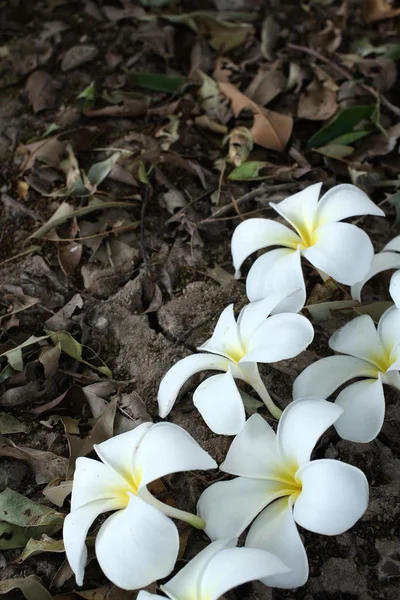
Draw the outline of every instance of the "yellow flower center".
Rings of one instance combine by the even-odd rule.
[[[317,231],[313,230],[313,228],[308,226],[305,223],[296,225],[297,232],[302,240],[301,247],[302,250],[310,247],[314,245],[318,240]]]
[[[245,355],[247,351],[243,348],[239,346],[233,348],[229,348],[227,354],[232,361],[237,364]]]
[[[299,469],[298,465],[295,463],[290,464],[281,464],[277,469],[274,475],[274,479],[281,485],[279,490],[283,496],[291,496],[293,501],[299,496],[302,490],[302,483],[300,479],[297,474]]]
[[[129,502],[129,494],[137,495],[139,488],[141,480],[142,474],[139,470],[135,473],[121,473],[124,479],[123,483],[117,487],[113,489],[116,498],[120,501],[123,508],[127,506]]]
[[[371,352],[369,356],[368,355],[368,360],[377,367],[377,371],[376,375],[377,377],[379,372],[385,374],[387,371],[396,360],[396,356],[394,359],[391,355],[391,351],[383,348],[381,351]]]

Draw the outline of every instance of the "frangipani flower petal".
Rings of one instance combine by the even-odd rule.
[[[376,370],[369,362],[350,356],[329,356],[313,363],[301,372],[294,382],[293,387],[293,399],[310,398],[317,398],[326,399],[339,387],[348,381],[357,377],[376,377]]]
[[[300,467],[304,465],[310,461],[312,451],[321,435],[339,418],[344,410],[330,402],[324,400],[312,399],[296,400],[290,404],[283,413],[278,425],[277,434],[278,445],[281,453],[286,463],[290,464],[294,464]]]
[[[299,233],[303,230],[312,231],[314,223],[322,183],[317,183],[309,186],[285,199],[277,204],[270,202],[270,206],[289,222]]]
[[[232,442],[225,460],[220,466],[220,470],[234,475],[258,479],[273,478],[281,464],[282,460],[278,450],[276,434],[266,420],[262,418],[259,414],[253,414],[246,422],[243,428],[236,436]]]
[[[253,218],[240,223],[233,233],[231,244],[233,263],[236,273],[236,277],[240,277],[240,268],[246,258],[256,251],[266,247],[275,245],[288,247],[295,250],[301,241],[298,235],[286,226],[272,220],[259,218]]]
[[[400,269],[400,254],[393,252],[386,252],[386,251],[374,255],[370,270],[366,276],[360,281],[351,286],[351,294],[352,298],[360,302],[361,302],[361,291],[365,284],[374,276],[386,270],[393,269]]]
[[[158,594],[153,594],[148,592],[144,590],[140,590],[137,596],[137,600],[151,600],[154,598],[165,600],[165,596],[162,596]]]
[[[224,309],[219,318],[213,332],[212,337],[197,349],[218,354],[229,358],[233,350],[236,353],[242,353],[242,347],[238,328],[234,314],[233,303]]]
[[[287,497],[275,501],[264,509],[252,524],[246,538],[245,546],[257,548],[271,552],[282,559],[290,568],[292,572],[273,575],[262,579],[263,583],[268,586],[289,589],[301,586],[307,582],[309,570],[307,556],[305,549],[294,521],[292,503]]]
[[[184,600],[190,598],[197,600],[201,597],[201,586],[202,580],[205,570],[212,559],[220,552],[226,548],[234,547],[237,542],[237,538],[231,539],[220,539],[210,544],[199,553],[192,559],[169,581],[160,588],[171,598],[178,600]]]
[[[82,506],[99,499],[115,498],[115,490],[126,488],[126,481],[114,471],[104,464],[98,461],[84,457],[79,457],[76,462],[76,466],[74,476],[74,483],[71,500],[71,510],[74,511]]]
[[[302,481],[302,490],[294,506],[294,519],[299,525],[313,532],[328,535],[338,535],[351,528],[364,513],[368,505],[368,483],[365,476],[360,469],[339,461],[327,459],[321,459],[308,463],[297,472],[297,477]]]
[[[142,440],[136,454],[135,467],[141,475],[140,488],[165,475],[188,470],[204,470],[217,468],[217,464],[184,429],[172,423],[162,422],[154,425]]]
[[[398,236],[397,236],[389,242],[384,246],[383,251],[391,251],[400,252],[400,235]]]
[[[323,195],[318,204],[316,215],[316,225],[317,227],[342,220],[351,217],[359,215],[368,215],[385,216],[385,212],[369,199],[369,197],[362,190],[355,186],[350,184],[341,184],[335,186]]]
[[[184,383],[193,375],[204,370],[218,370],[227,371],[231,362],[226,358],[214,355],[204,354],[194,354],[184,358],[173,365],[165,375],[161,381],[158,393],[158,399],[159,413],[160,417],[164,418],[169,414]]]
[[[252,302],[263,299],[276,290],[287,287],[296,291],[286,297],[272,312],[272,314],[287,312],[299,312],[304,306],[306,298],[306,293],[304,279],[301,264],[300,249],[294,250],[283,248],[278,248],[265,253],[256,260],[250,269],[246,281],[246,292],[249,299]]]
[[[324,272],[339,282],[348,285],[352,285],[364,278],[370,270],[373,256],[373,246],[367,234],[359,228],[351,224],[345,223],[330,223],[319,228],[316,234],[317,240],[315,244],[303,250],[303,256],[309,260],[316,268]]]
[[[88,553],[85,542],[88,531],[95,519],[102,513],[121,508],[120,502],[115,499],[101,499],[89,503],[67,515],[64,522],[63,531],[63,538],[66,555],[71,568],[75,575],[76,581],[79,586],[83,585],[84,571]]]
[[[235,537],[239,536],[260,511],[271,502],[282,495],[282,484],[276,481],[249,479],[239,477],[229,481],[219,482],[212,485],[204,491],[199,500],[197,507],[198,515],[207,523],[204,530],[211,540]]]
[[[296,356],[306,348],[312,342],[314,335],[314,330],[309,320],[304,316],[292,313],[284,313],[282,314],[276,314],[268,318],[253,334],[248,342],[246,355],[238,363],[251,361],[258,362],[273,362],[290,358]]]
[[[148,431],[153,427],[153,423],[144,423],[130,431],[113,437],[106,441],[94,446],[96,452],[102,461],[130,484],[132,479],[132,472],[135,452],[141,441]],[[123,452],[120,450],[124,448]]]
[[[396,359],[398,354],[398,349],[396,352],[396,347],[400,342],[400,310],[394,306],[385,311],[379,321],[377,331],[381,344],[385,350],[389,353],[392,360]]]
[[[282,301],[290,295],[294,291],[283,285],[279,291],[272,292],[267,296],[259,301],[251,302],[242,309],[237,320],[241,342],[246,346],[254,332],[265,322],[267,318]]]
[[[376,355],[382,347],[376,328],[372,319],[369,315],[361,315],[348,323],[333,334],[329,341],[329,345],[334,351],[339,352],[353,356],[372,363]]]
[[[110,581],[122,589],[131,590],[146,586],[156,580],[167,576],[174,568],[179,548],[179,535],[176,527],[172,521],[161,512],[138,497],[132,494],[127,508],[112,515],[102,524],[96,539],[96,555],[101,568]]]
[[[209,428],[215,433],[225,435],[234,435],[240,431],[245,423],[246,418],[244,406],[241,396],[229,369],[226,374],[220,374],[212,376],[203,381],[196,390],[193,397],[193,401]]]
[[[400,270],[398,270],[392,275],[390,283],[389,292],[397,308],[400,309]],[[400,255],[399,258],[399,263],[398,268],[400,268]]]
[[[339,435],[344,439],[355,442],[366,443],[371,441],[376,438],[382,427],[385,414],[385,402],[383,386],[379,378],[377,379],[367,379],[353,383],[344,389],[338,396],[335,402],[344,409],[342,416],[335,422],[335,427]]]
[[[289,572],[290,570],[281,559],[274,555],[261,549],[245,548],[228,548],[217,553],[209,562],[205,568],[201,582],[201,587],[200,598],[206,598],[210,600],[216,600],[228,591],[233,588],[247,582]]]

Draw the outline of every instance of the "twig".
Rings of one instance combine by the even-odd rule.
[[[281,184],[271,185],[268,183],[263,183],[258,187],[237,199],[236,202],[236,207],[234,207],[233,203],[225,205],[216,211],[209,217],[201,221],[196,225],[200,225],[211,222],[224,215],[234,208],[239,207],[244,203],[255,198],[260,195],[266,193],[289,190],[298,184],[305,187],[309,183],[302,182],[294,182]]]
[[[312,56],[324,63],[330,65],[347,80],[352,81],[353,77],[351,73],[330,59],[310,48],[291,43],[286,46],[293,50],[299,51]],[[394,105],[384,96],[378,93],[378,91],[366,84],[361,82],[357,82],[360,87],[367,92],[376,98],[379,98],[382,105],[383,105],[394,114],[399,117],[400,115],[400,108]]]

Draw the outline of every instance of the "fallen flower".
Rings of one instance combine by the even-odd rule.
[[[377,329],[370,315],[360,315],[333,334],[329,342],[331,348],[346,355],[326,357],[310,365],[296,379],[293,386],[293,396],[295,400],[304,397],[328,398],[338,387],[354,378],[362,377],[367,378],[353,383],[339,393],[335,401],[343,410],[343,414],[335,423],[336,430],[343,439],[365,443],[373,440],[381,430],[385,414],[385,401],[383,384],[388,384],[400,390],[400,310],[392,306],[380,318]]]
[[[351,286],[351,294],[352,298],[361,302],[361,293],[364,286],[371,278],[380,273],[390,269],[400,269],[400,236],[398,236],[385,245],[382,251],[374,255],[370,269],[367,275],[363,279]]]
[[[392,276],[390,281],[389,292],[396,306],[396,308],[400,309],[400,270],[397,270]]]
[[[353,185],[343,184],[333,187],[318,201],[322,183],[312,185],[277,204],[269,203],[294,229],[270,219],[252,218],[242,222],[234,231],[231,247],[236,276],[240,277],[240,268],[245,259],[255,251],[271,246],[281,246],[285,247],[270,251],[258,258],[250,269],[246,284],[247,294],[251,302],[262,299],[273,282],[276,286],[285,281],[288,272],[295,271],[297,277],[303,279],[301,272],[300,255],[304,257],[325,276],[329,276],[341,283],[351,285],[364,278],[370,269],[373,256],[373,249],[370,239],[364,231],[352,224],[338,222],[343,219],[366,214],[385,216],[384,212],[371,201],[365,193]],[[295,303],[291,310],[300,310]],[[304,280],[302,286],[305,298]]]
[[[65,518],[63,534],[66,555],[78,585],[82,585],[87,555],[85,541],[88,530],[96,518],[103,513],[118,510],[104,521],[97,535],[95,549],[100,567],[111,582],[123,589],[137,589],[169,574],[174,567],[179,547],[179,537],[177,529],[170,517],[183,520],[200,529],[204,528],[204,522],[196,516],[160,502],[146,489],[149,483],[167,474],[188,470],[216,468],[216,463],[195,441],[186,431],[176,425],[168,423],[143,423],[134,430],[114,437],[94,447],[101,461],[78,457],[72,490],[71,513]]]
[[[267,579],[278,574],[288,573],[290,570],[281,559],[269,552],[257,549],[235,547],[238,539],[223,539],[214,542],[208,546],[183,567],[179,573],[168,582],[160,586],[161,590],[172,600],[216,600],[229,590],[244,583],[257,579]],[[165,597],[141,590],[138,595],[138,600],[148,600]]]
[[[295,523],[313,532],[328,535],[338,535],[353,526],[366,510],[368,502],[368,483],[363,473],[357,468],[339,461],[328,459],[310,461],[312,451],[317,441],[324,431],[336,421],[343,411],[339,406],[322,400],[306,399],[291,403],[284,411],[278,425],[277,435],[260,415],[254,414],[247,421],[244,427],[234,439],[220,470],[238,476],[234,479],[215,483],[205,490],[198,502],[198,515],[206,521],[205,533],[213,540],[240,535],[258,514],[251,526],[246,539],[246,547],[258,548],[271,552],[284,560],[292,571],[288,573],[277,574],[264,581],[268,585],[284,588],[293,588],[304,584],[308,577],[308,564],[306,552]]]
[[[312,341],[314,333],[311,323],[303,316],[291,313],[282,313],[269,316],[288,294],[282,291],[271,295],[259,302],[250,303],[243,308],[236,322],[232,305],[227,306],[219,317],[212,337],[197,349],[208,353],[196,354],[186,357],[173,365],[161,381],[158,394],[159,414],[164,418],[169,414],[185,381],[194,374],[206,370],[218,370],[226,373],[211,376],[200,384],[194,393],[193,402],[212,431],[219,434],[232,435],[240,431],[245,422],[245,413],[243,403],[234,379],[240,379],[250,384],[260,396],[273,416],[279,419],[281,411],[273,402],[259,374],[257,362],[269,363],[294,357],[304,350]]]

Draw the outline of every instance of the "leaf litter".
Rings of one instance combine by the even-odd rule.
[[[9,513],[0,517],[0,535],[6,568],[0,593],[21,593],[29,600],[92,598],[123,600],[137,596],[105,584],[93,562],[90,582],[82,592],[70,592],[71,571],[64,560],[60,528],[68,507],[75,460],[92,452],[93,445],[156,417],[155,396],[160,374],[178,357],[195,347],[228,297],[244,302],[243,287],[233,279],[229,246],[233,226],[248,215],[271,217],[268,206],[316,181],[335,183],[353,181],[386,205],[387,224],[368,222],[369,232],[378,250],[392,237],[400,215],[399,109],[396,94],[400,49],[395,29],[398,6],[384,0],[356,2],[273,2],[268,9],[255,0],[240,0],[229,6],[219,0],[200,10],[194,3],[142,0],[139,7],[121,1],[102,7],[88,1],[73,14],[63,2],[49,2],[45,13],[40,4],[25,8],[35,27],[35,35],[21,23],[18,0],[4,7],[10,28],[0,49],[1,83],[5,112],[0,112],[0,150],[3,159],[1,276],[0,405],[0,478],[11,490],[0,492],[0,506]],[[333,326],[352,313],[369,314],[376,320],[388,304],[379,282],[366,284],[367,305],[358,307],[341,288],[317,284],[311,271],[308,310],[326,338]],[[169,480],[158,484],[158,493],[168,495],[172,501],[192,501],[202,489],[195,477],[188,476],[178,494]],[[189,417],[194,437],[224,456],[222,450]],[[314,577],[327,595],[341,595],[341,590],[316,572]],[[310,542],[310,553],[318,565],[332,554],[327,545],[315,550]],[[366,588],[376,591],[375,567],[366,566]],[[18,510],[24,505],[42,524],[26,524]],[[249,414],[263,409],[248,395],[244,401]],[[195,542],[182,531],[181,546],[191,551]],[[372,544],[376,541],[361,530],[356,544]],[[279,396],[290,397],[281,377],[277,382]],[[316,600],[318,595],[310,584],[303,593]],[[176,419],[185,424],[186,413],[177,409]],[[396,518],[382,534],[390,537]],[[379,464],[366,449],[367,462]],[[379,591],[391,584],[382,578]],[[266,375],[275,378],[276,368]]]

